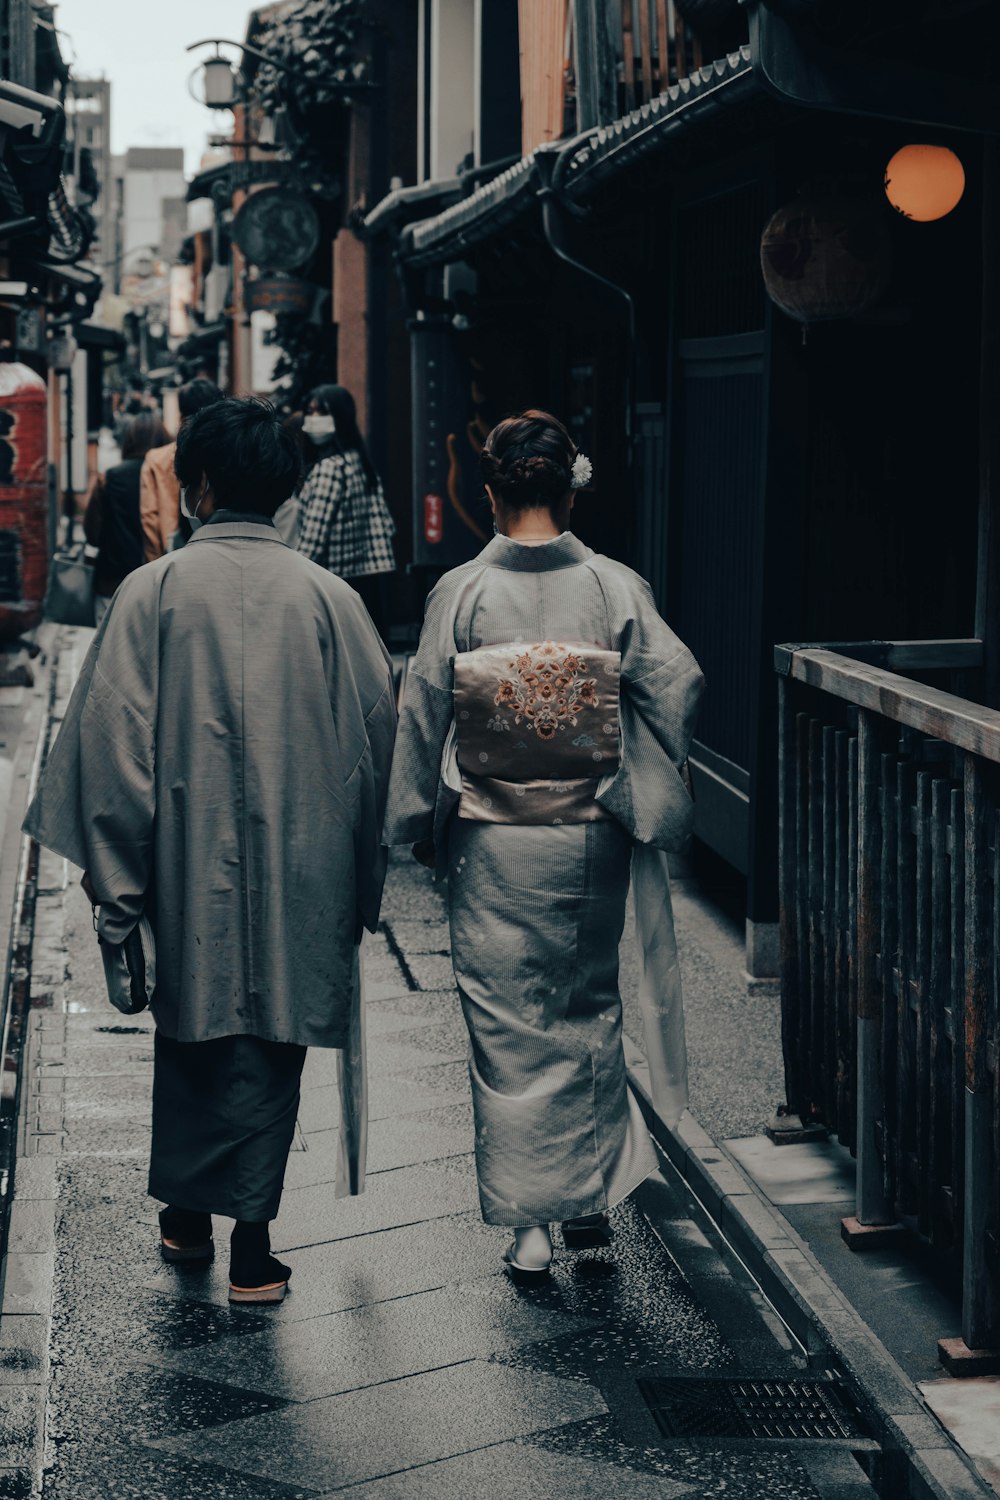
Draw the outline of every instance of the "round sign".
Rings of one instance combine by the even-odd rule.
[[[284,188],[274,187],[251,194],[240,208],[233,225],[232,238],[249,263],[268,270],[289,270],[299,268],[312,259],[319,245],[320,227],[316,210],[306,197]]]

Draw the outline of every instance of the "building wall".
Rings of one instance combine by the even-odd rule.
[[[430,48],[430,179],[453,177],[465,158],[473,155],[475,147],[475,110],[476,6],[473,0],[425,0],[431,7]]]
[[[125,156],[123,178],[123,200],[122,251],[123,267],[127,271],[131,253],[150,245],[159,247],[162,233],[164,200],[184,198],[186,188],[183,148],[130,148]]]
[[[117,250],[117,214],[114,163],[111,148],[111,82],[106,79],[74,79],[67,100],[75,164],[83,150],[89,151],[99,185],[99,195],[91,209],[97,221],[97,234],[88,257],[89,261],[113,288]]]

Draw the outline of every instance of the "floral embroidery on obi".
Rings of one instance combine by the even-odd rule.
[[[500,679],[493,702],[501,711],[487,726],[493,729],[510,727],[504,712],[509,713],[517,727],[523,723],[542,740],[550,740],[559,732],[577,726],[580,714],[584,708],[600,708],[596,677],[586,677],[587,663],[582,653],[549,642],[518,653],[508,664],[509,677]]]
[[[465,789],[461,814],[493,821],[558,822],[560,808],[572,803],[578,810],[569,820],[578,821],[602,815],[593,801],[599,779],[615,771],[620,763],[619,695],[620,653],[597,647],[548,641],[534,644],[512,643],[459,654],[455,659],[454,694],[457,755]]]

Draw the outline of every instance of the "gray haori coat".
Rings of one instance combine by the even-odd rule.
[[[381,824],[396,719],[390,663],[359,597],[341,580],[285,546],[272,526],[241,521],[207,523],[187,548],[140,569],[124,580],[93,643],[24,826],[35,839],[88,870],[100,901],[100,933],[113,943],[123,940],[146,905],[151,904],[157,943],[156,1026],[167,1037],[193,1043],[236,1034],[302,1045],[342,1047],[349,1039],[360,927],[375,930],[384,876]]]

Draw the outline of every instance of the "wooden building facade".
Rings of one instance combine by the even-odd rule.
[[[470,156],[378,204],[360,232],[391,239],[405,290],[412,345],[414,562],[428,577],[477,550],[488,528],[475,464],[483,436],[501,415],[529,403],[561,413],[595,464],[595,482],[574,513],[583,540],[633,565],[649,579],[667,618],[704,664],[708,686],[692,759],[699,840],[745,876],[749,973],[778,972],[778,734],[772,652],[776,642],[966,636],[975,633],[984,142],[996,121],[986,74],[994,21],[989,6],[964,5],[949,32],[955,44],[943,66],[941,5],[800,4],[589,3],[585,0],[497,0],[488,7],[468,1],[471,43],[492,125],[470,124]],[[858,278],[878,272],[881,295],[853,317],[847,286],[843,314],[803,326],[769,300],[761,270],[761,234],[776,209],[799,199],[843,220],[841,237],[859,243],[873,224],[879,246],[860,245]],[[901,145],[930,138],[955,150],[965,167],[966,191],[953,212],[935,224],[913,224],[894,212],[882,191],[886,164]],[[520,38],[520,109],[489,80],[496,66],[510,66],[513,32]],[[432,68],[436,0],[426,0],[423,66]],[[488,134],[503,154],[491,164],[475,148]],[[790,276],[809,258],[810,245],[792,246]]]

